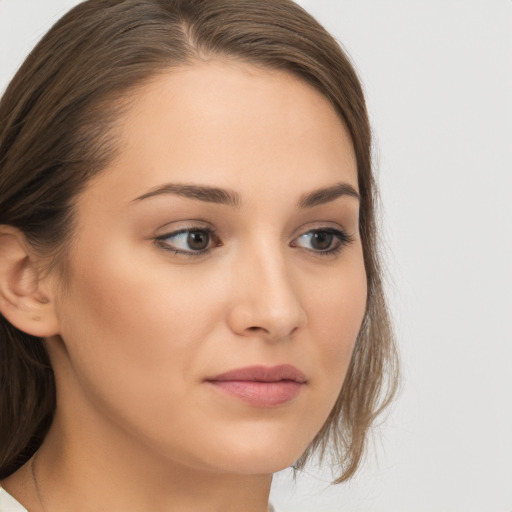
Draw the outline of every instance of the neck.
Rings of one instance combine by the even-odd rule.
[[[267,512],[272,475],[248,475],[232,474],[192,467],[161,457],[144,447],[138,446],[129,435],[119,435],[114,439],[103,438],[99,432],[77,428],[71,431],[63,429],[60,418],[56,417],[48,435],[40,449],[37,458],[37,469],[38,485],[45,510],[56,512],[71,510],[79,512],[91,512],[99,510],[122,510],[126,512],[149,510],[156,512],[190,512],[200,510],[204,512],[227,512],[243,510],[247,512]]]

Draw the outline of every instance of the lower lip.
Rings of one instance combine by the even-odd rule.
[[[242,400],[254,406],[263,407],[272,407],[282,405],[294,399],[300,392],[304,384],[294,381],[288,381],[287,380],[274,382],[248,381],[209,381],[209,383],[226,393]]]

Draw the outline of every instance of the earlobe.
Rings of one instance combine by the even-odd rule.
[[[14,227],[0,225],[0,312],[14,326],[30,335],[41,337],[48,337],[59,333],[58,324],[52,299],[48,292],[43,288],[34,256],[30,252],[28,244],[23,233]]]

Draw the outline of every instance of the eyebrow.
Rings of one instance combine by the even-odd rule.
[[[160,195],[168,194],[172,194],[197,200],[207,202],[231,206],[237,208],[241,207],[241,199],[239,194],[233,191],[216,187],[182,184],[175,184],[170,183],[157,187],[142,195],[136,198],[135,201],[139,201]]]
[[[169,183],[162,186],[159,186],[136,198],[134,201],[139,201],[161,195],[172,194],[196,200],[230,206],[236,208],[240,208],[242,201],[240,196],[237,192],[227,189],[202,185],[180,184]],[[300,209],[306,209],[333,201],[338,198],[344,196],[349,196],[360,200],[360,196],[352,185],[345,183],[337,183],[337,184],[319,189],[303,194],[299,199],[297,206]]]
[[[347,183],[337,183],[337,184],[323,188],[318,189],[302,195],[298,202],[298,206],[300,209],[309,208],[330,202],[342,196],[347,196],[355,198],[360,202],[360,195],[353,186]]]

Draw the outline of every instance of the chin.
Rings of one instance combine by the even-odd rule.
[[[289,431],[286,438],[276,439],[266,435],[263,431],[258,438],[252,438],[250,443],[245,440],[231,440],[229,447],[224,445],[225,449],[220,453],[212,453],[212,459],[218,470],[238,474],[269,474],[278,472],[294,464],[301,456],[308,447],[308,441],[299,441],[291,436]]]
[[[277,456],[274,454],[260,454],[256,456],[245,457],[235,456],[230,461],[217,461],[217,470],[223,472],[242,475],[253,475],[272,474],[280,471],[290,466],[300,457],[292,456]]]

